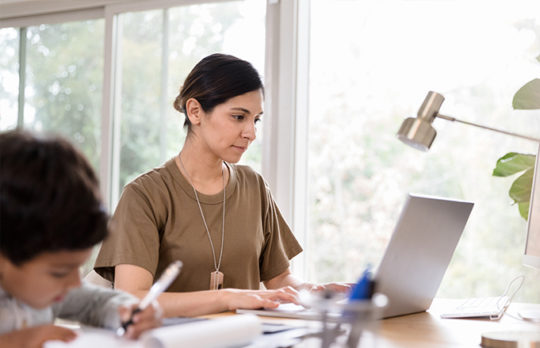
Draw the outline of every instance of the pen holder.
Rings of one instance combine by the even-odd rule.
[[[337,301],[330,296],[316,297],[311,297],[309,301],[302,301],[312,310],[318,313],[322,326],[321,335],[321,348],[329,348],[339,338],[343,338],[343,331],[342,324],[347,329],[346,342],[340,341],[340,346],[351,348],[357,347],[364,332],[369,331],[373,332],[377,329],[378,321],[382,316],[382,310],[386,307],[388,300],[384,294],[375,293],[371,299],[350,301],[344,302],[346,300]]]
[[[341,323],[345,323],[349,325],[349,331],[346,342],[346,347],[351,348],[356,348],[358,345],[364,331],[375,331],[378,325],[379,320],[382,316],[382,312],[388,303],[388,299],[384,294],[376,293],[371,299],[354,301],[349,302],[342,305]]]

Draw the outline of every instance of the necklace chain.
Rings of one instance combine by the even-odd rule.
[[[214,245],[203,212],[197,192],[189,175],[182,161],[180,154],[178,155],[179,162],[189,182],[193,189],[202,219],[207,233],[211,248],[212,252],[215,270],[219,271],[221,264],[223,252],[224,238],[224,229],[226,201],[226,194],[225,179],[223,167],[221,168],[223,185],[223,201],[222,218],[221,245],[219,257],[219,261],[216,261],[216,257]]]

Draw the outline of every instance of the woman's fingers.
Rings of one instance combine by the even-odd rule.
[[[268,290],[266,295],[272,299],[276,301],[283,302],[290,302],[298,304],[298,299],[299,293],[293,288],[289,286],[285,287],[274,290]]]

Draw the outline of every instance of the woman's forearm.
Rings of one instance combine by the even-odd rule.
[[[227,289],[179,293],[167,292],[160,295],[158,301],[164,312],[164,317],[172,317],[183,316],[192,317],[215,313],[242,308],[246,309],[265,308],[274,308],[283,302],[297,302],[297,292],[291,289],[284,288],[273,290],[248,290],[227,288]],[[141,298],[145,296],[148,291],[136,291],[132,294]]]
[[[163,311],[163,317],[176,317],[180,316],[191,317],[203,315],[211,313],[216,313],[225,311],[229,309],[226,304],[219,290],[210,291],[187,292],[183,293],[177,292],[165,292],[159,296],[158,301]],[[142,299],[149,291],[136,291],[132,294]]]

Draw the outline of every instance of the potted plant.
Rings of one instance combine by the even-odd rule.
[[[496,166],[493,171],[492,176],[504,177],[522,173],[513,182],[509,191],[509,195],[514,202],[517,203],[520,215],[527,221],[528,215],[530,198],[534,171],[535,155],[509,152],[497,160]],[[515,93],[512,104],[514,109],[519,110],[525,110],[540,109],[540,79],[537,78],[530,81],[523,86]],[[540,63],[540,55],[536,58]]]

